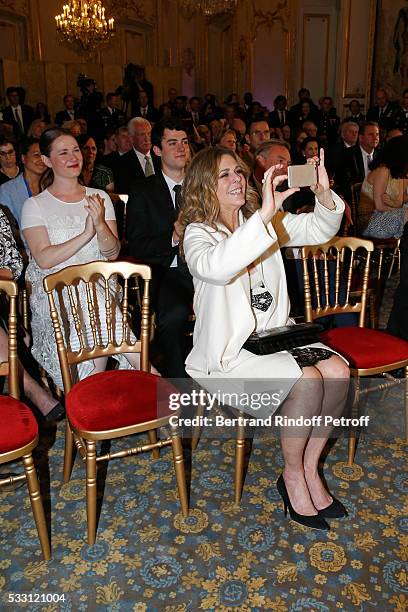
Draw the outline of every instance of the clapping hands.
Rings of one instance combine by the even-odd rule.
[[[85,204],[85,208],[88,212],[85,225],[85,232],[89,233],[92,237],[95,233],[99,229],[105,224],[105,214],[104,199],[98,194],[96,193],[85,196],[87,204]]]

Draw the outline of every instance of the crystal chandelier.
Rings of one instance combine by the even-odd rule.
[[[180,9],[182,14],[188,18],[191,18],[194,14],[200,13],[209,18],[213,17],[217,15],[232,13],[236,8],[238,0],[179,0]]]
[[[80,51],[91,53],[102,44],[107,42],[114,34],[114,18],[105,19],[105,10],[100,0],[72,0],[63,6],[63,12],[55,17],[57,30],[61,42],[66,42],[74,46]]]

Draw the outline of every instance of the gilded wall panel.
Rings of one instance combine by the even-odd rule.
[[[47,96],[44,67],[44,64],[40,62],[20,62],[20,74],[21,82],[23,83],[27,93],[27,103],[34,105],[39,101],[45,100]]]
[[[99,84],[98,88],[102,91],[107,92],[115,91],[118,86],[122,81],[123,77],[123,71],[121,65],[113,65],[103,64],[103,81]]]
[[[57,112],[63,108],[63,96],[68,92],[75,94],[77,93],[77,89],[68,90],[67,85],[66,64],[53,62],[46,62],[44,65],[47,96],[46,98],[52,118],[54,118],[56,112]]]
[[[14,86],[18,83],[22,83],[20,75],[20,64],[18,61],[6,59],[2,59],[2,73],[3,71],[2,79],[5,89],[10,86]]]

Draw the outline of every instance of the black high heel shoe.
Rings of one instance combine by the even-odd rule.
[[[291,519],[300,524],[313,529],[329,530],[330,528],[328,524],[320,514],[314,515],[303,515],[299,514],[294,510],[290,501],[284,480],[282,473],[276,482],[277,489],[283,500],[285,516],[287,515],[288,508]]]
[[[325,508],[318,510],[318,514],[322,517],[327,518],[340,518],[347,517],[348,513],[346,509],[342,503],[338,500],[332,496],[333,500],[331,504]]]

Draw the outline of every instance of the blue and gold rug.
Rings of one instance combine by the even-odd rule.
[[[371,400],[379,416],[376,434],[360,439],[354,467],[346,466],[347,439],[338,440],[325,459],[324,472],[329,488],[348,508],[349,518],[330,521],[331,531],[324,532],[307,529],[285,518],[275,483],[284,465],[278,442],[262,435],[254,440],[240,508],[233,505],[234,442],[230,440],[201,440],[192,460],[190,515],[185,521],[180,514],[170,449],[163,450],[159,461],[145,455],[111,461],[107,470],[96,544],[90,548],[86,542],[84,467],[77,456],[71,481],[62,486],[63,426],[46,432],[37,453],[47,509],[51,511],[52,539],[52,561],[43,562],[25,487],[6,493],[0,490],[0,611],[26,609],[47,612],[93,611],[176,612],[211,610],[219,612],[242,612],[270,610],[282,612],[372,611],[376,605],[386,612],[408,612],[408,448],[400,437],[403,430],[401,387]],[[382,306],[381,327],[386,325],[396,280],[392,278]]]

